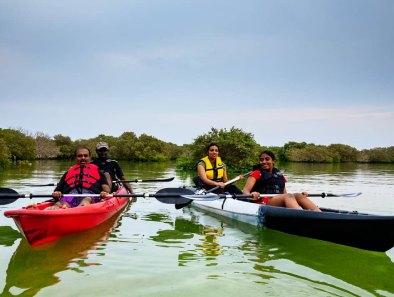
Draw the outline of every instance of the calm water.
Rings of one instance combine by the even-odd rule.
[[[131,202],[122,215],[90,230],[64,238],[48,244],[32,248],[16,229],[13,220],[3,217],[4,210],[20,208],[31,201],[20,199],[13,204],[0,206],[0,296],[156,296],[253,296],[258,295],[279,296],[394,296],[394,249],[384,253],[366,251],[321,241],[298,237],[241,223],[200,211],[192,207],[176,210],[173,205],[162,204],[152,197]],[[361,196],[354,198],[312,198],[318,206],[394,215],[394,165],[343,164],[339,165],[277,164],[288,180],[287,188],[289,192],[296,191],[344,193],[363,192]],[[53,187],[32,187],[28,184],[56,183],[73,162],[46,161],[34,163],[28,168],[14,167],[0,174],[0,186],[14,189],[20,193],[47,194],[52,193]],[[190,185],[194,172],[176,171],[171,163],[159,164],[137,164],[120,162],[128,179],[149,179],[175,177],[174,181],[167,183],[150,183],[133,185],[136,193],[155,192],[163,188]],[[36,203],[45,200],[35,197]]]

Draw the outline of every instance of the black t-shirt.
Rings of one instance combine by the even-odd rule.
[[[98,158],[94,158],[92,162],[91,162],[99,167],[99,171],[103,173],[106,172],[110,174],[112,181],[116,180],[116,176],[119,180],[124,175],[120,166],[117,161],[113,160],[109,158],[104,159]]]

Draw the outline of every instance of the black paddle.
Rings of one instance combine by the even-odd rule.
[[[175,179],[172,177],[170,178],[162,179],[144,180],[137,180],[139,179],[131,180],[116,180],[112,182],[114,183],[131,183],[148,182],[169,182]],[[54,183],[51,183],[47,184],[36,185],[32,184],[26,186],[37,187],[52,186],[56,186],[58,185]]]
[[[194,194],[194,191],[188,189],[182,188],[167,188],[157,191],[159,192],[148,194],[150,193],[136,194],[110,194],[106,197],[139,197],[148,198],[153,197],[163,203],[170,204],[175,204],[179,203],[182,204],[190,201],[190,199],[181,196],[187,195]],[[14,202],[20,198],[36,198],[41,197],[46,198],[51,197],[52,199],[52,194],[20,194],[13,189],[5,188],[0,188],[0,205],[4,205],[9,204]],[[84,197],[88,196],[93,197],[97,197],[101,195],[97,194],[64,194],[63,197]],[[205,197],[201,195],[195,198],[190,198],[193,200],[203,200],[210,199],[209,197],[205,198]]]

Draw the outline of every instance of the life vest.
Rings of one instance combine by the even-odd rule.
[[[205,164],[205,172],[208,179],[215,181],[222,181],[223,179],[224,169],[224,165],[222,162],[220,157],[216,158],[214,166],[212,166],[212,164],[209,159],[207,155],[206,157],[203,158],[199,161],[203,161]]]
[[[258,192],[262,194],[283,194],[285,187],[285,179],[281,172],[277,169],[273,168],[272,174],[267,171],[263,169],[262,169],[260,165],[258,169],[260,171],[261,175],[259,179],[256,182],[252,190],[252,192]]]
[[[67,185],[64,192],[67,193],[71,191],[72,189],[76,188],[80,192],[82,192],[82,188],[86,188],[96,193],[101,193],[100,174],[97,166],[93,164],[88,164],[83,166],[79,165],[75,165],[69,169],[66,175],[65,180]]]

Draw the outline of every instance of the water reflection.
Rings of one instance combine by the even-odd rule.
[[[195,260],[202,257],[209,261],[214,260],[214,258],[222,253],[222,248],[218,242],[218,237],[222,236],[222,231],[204,227],[204,226],[193,221],[182,217],[177,217],[174,223],[170,222],[171,217],[165,214],[151,213],[144,218],[147,220],[166,223],[174,227],[172,229],[158,230],[156,235],[150,237],[150,239],[161,244],[158,246],[169,248],[177,248],[184,250],[184,244],[197,235],[197,239],[198,243],[195,243],[193,248],[185,252],[186,251],[180,251],[178,258],[179,262],[179,266],[185,266],[187,262]],[[212,265],[216,265],[214,264],[207,264],[207,266]]]
[[[394,293],[394,283],[388,280],[394,273],[394,264],[385,253],[367,251],[316,240],[286,234],[272,230],[258,227],[233,220],[203,211],[191,208],[185,211],[192,213],[195,220],[197,217],[201,225],[216,227],[221,225],[224,236],[228,229],[236,228],[247,234],[252,235],[249,239],[242,241],[237,248],[244,254],[248,261],[255,263],[254,268],[256,272],[251,274],[259,277],[263,283],[272,278],[285,279],[289,276],[307,283],[320,291],[324,287],[336,292],[341,295],[345,293],[351,295],[358,291],[361,296],[368,292],[373,295],[380,294],[385,295]]]
[[[31,247],[25,238],[21,240],[9,263],[6,273],[6,284],[0,296],[34,296],[43,288],[57,284],[61,280],[56,274],[62,271],[71,270],[80,273],[84,272],[84,267],[102,264],[96,263],[88,262],[89,256],[88,255],[90,250],[101,250],[99,255],[104,256],[105,243],[108,239],[116,237],[116,230],[111,229],[122,224],[117,222],[121,214],[118,214],[105,222],[91,229],[51,242],[42,245]]]
[[[15,242],[18,239],[24,237],[19,232],[8,226],[0,226],[0,245],[5,246],[12,246]]]

